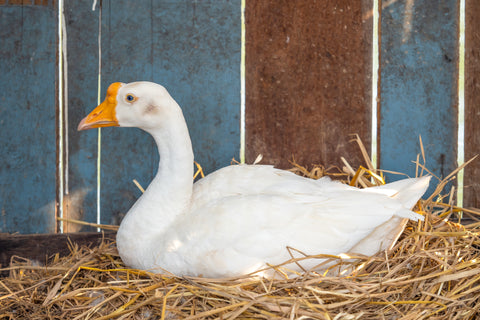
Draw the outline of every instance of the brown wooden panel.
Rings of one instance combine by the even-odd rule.
[[[351,134],[358,133],[366,145],[370,144],[371,109],[370,105],[371,59],[371,0],[312,1],[264,0],[246,2],[245,16],[246,20],[246,161],[251,163],[259,153],[264,155],[264,163],[270,163],[283,168],[292,166],[287,162],[294,156],[297,162],[304,165],[316,164],[331,165],[341,165],[340,156],[344,156],[354,165],[359,165],[361,156],[356,145],[349,142]]]
[[[42,265],[46,263],[48,258],[58,253],[61,257],[70,254],[69,241],[80,246],[96,246],[100,244],[102,240],[115,241],[116,232],[110,231],[106,231],[102,233],[95,232],[91,234],[87,232],[83,233],[57,234],[31,234],[27,235],[13,234],[0,234],[0,268],[4,268],[9,266],[12,255],[36,261]]]
[[[480,18],[480,2],[477,0],[466,0],[466,35],[465,86],[465,159],[467,160],[475,155],[480,153]],[[480,158],[465,168],[465,183],[464,206],[480,208]]]

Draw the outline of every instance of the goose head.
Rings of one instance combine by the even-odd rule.
[[[183,118],[180,108],[164,87],[155,83],[147,82],[133,82],[128,84],[117,82],[110,85],[107,91],[105,100],[99,105],[79,123],[78,130],[85,130],[94,128],[115,126],[126,127],[137,127],[146,131],[151,132],[168,125],[173,120],[179,117]]]

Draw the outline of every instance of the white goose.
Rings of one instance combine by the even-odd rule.
[[[410,211],[429,185],[430,177],[403,180],[382,186],[360,190],[325,178],[314,180],[301,177],[290,172],[263,165],[236,165],[223,168],[193,184],[193,152],[187,126],[180,107],[162,86],[148,82],[114,83],[108,88],[106,100],[79,123],[78,130],[109,126],[138,127],[153,135],[160,154],[160,162],[158,172],[148,188],[129,211],[121,223],[117,236],[118,251],[125,264],[131,267],[156,272],[170,272],[179,276],[229,277],[249,274],[272,264],[279,264],[291,258],[287,246],[307,254],[339,254],[348,252],[372,255],[393,245],[403,229],[407,219],[423,220],[423,216]],[[321,262],[312,258],[301,267],[307,270]],[[287,267],[300,272],[301,270],[295,263]]]

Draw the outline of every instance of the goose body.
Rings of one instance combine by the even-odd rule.
[[[148,82],[135,82],[130,84],[114,83],[108,88],[106,100],[80,122],[78,130],[109,126],[139,127],[152,135],[158,147],[160,155],[159,169],[153,181],[123,219],[117,234],[118,251],[125,264],[131,267],[157,272],[170,272],[179,276],[229,277],[249,274],[270,265],[278,264],[300,254],[289,247],[305,254],[339,254],[348,252],[372,255],[393,245],[408,219],[416,220],[424,218],[411,210],[428,186],[429,177],[402,180],[379,187],[359,189],[323,178],[318,180],[309,179],[266,165],[236,165],[222,168],[193,184],[193,152],[187,127],[180,107],[162,86]],[[302,265],[304,271],[321,262],[313,259]],[[287,267],[301,272],[295,263]]]

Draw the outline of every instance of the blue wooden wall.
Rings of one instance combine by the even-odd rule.
[[[68,147],[65,164],[68,168],[65,200],[70,217],[90,222],[96,222],[97,154],[98,131],[76,132],[77,123],[97,105],[98,42],[99,18],[101,23],[101,100],[110,82],[148,80],[163,84],[183,108],[191,132],[196,160],[201,163],[207,173],[229,164],[232,157],[239,158],[239,141],[241,20],[241,0],[198,1],[194,0],[156,1],[103,0],[101,10],[91,11],[92,1],[65,0],[68,73],[68,119],[67,126]],[[0,1],[0,140],[0,205],[0,232],[42,233],[55,231],[55,204],[57,189],[56,137],[57,9],[53,1],[47,5],[10,5]],[[379,155],[381,168],[415,175],[412,162],[420,151],[418,136],[422,136],[429,168],[438,176],[446,176],[456,165],[456,117],[458,7],[457,1],[383,1],[381,28]],[[154,175],[159,161],[153,141],[146,133],[134,128],[102,128],[101,197],[102,223],[117,224],[141,193],[131,181],[136,178],[145,188]],[[284,48],[279,47],[274,59],[281,59]],[[293,73],[290,81],[297,81]]]

